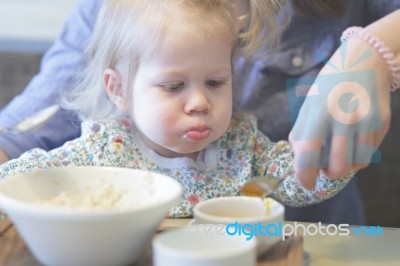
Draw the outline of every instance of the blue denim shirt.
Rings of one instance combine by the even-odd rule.
[[[81,73],[84,66],[83,55],[86,44],[91,35],[94,24],[102,2],[98,0],[81,0],[72,12],[65,23],[59,35],[52,46],[45,54],[42,59],[39,73],[34,76],[23,92],[12,100],[0,113],[0,125],[5,126],[11,126],[17,123],[33,113],[42,109],[59,101],[62,93],[69,91],[75,88],[77,75]],[[49,150],[62,145],[65,141],[76,138],[80,135],[80,123],[74,115],[64,111],[60,111],[56,116],[43,126],[33,132],[21,134],[0,134],[0,147],[12,158],[18,157],[24,152],[35,147],[39,147],[44,149]]]
[[[263,48],[248,60],[239,57],[235,62],[234,91],[237,105],[256,115],[259,120],[259,128],[273,140],[286,139],[291,128],[286,87],[286,80],[302,76],[315,76],[323,66],[326,59],[330,57],[338,47],[341,34],[348,26],[365,26],[400,7],[400,0],[353,0],[345,2],[347,6],[344,16],[340,18],[329,17],[317,18],[305,17],[294,12],[291,23],[284,32],[278,49],[267,56]],[[59,36],[52,47],[47,51],[42,60],[40,72],[33,78],[24,91],[4,108],[0,114],[0,126],[11,126],[36,111],[44,108],[58,101],[61,93],[74,89],[76,77],[83,69],[83,52],[90,35],[102,1],[98,0],[81,0],[66,22]],[[34,132],[17,135],[0,134],[0,146],[12,158],[17,157],[26,150],[37,147],[49,150],[59,146],[67,140],[80,136],[80,122],[72,114],[62,111],[48,123]],[[335,223],[364,224],[363,211],[357,188],[353,181],[339,195],[319,205],[298,209],[286,208],[286,220],[317,221]],[[295,104],[298,110],[302,103],[301,97]],[[280,15],[284,18],[291,7]]]

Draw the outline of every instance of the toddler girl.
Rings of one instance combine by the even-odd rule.
[[[66,143],[61,147],[48,152],[40,149],[34,149],[0,167],[0,177],[41,168],[89,165],[122,167],[146,169],[171,176],[182,184],[184,191],[183,200],[170,211],[170,217],[191,217],[193,206],[200,201],[215,197],[239,195],[239,188],[251,178],[265,174],[284,179],[273,197],[291,206],[305,206],[331,197],[345,186],[351,177],[333,180],[321,175],[315,188],[309,191],[302,188],[293,172],[293,155],[288,142],[273,143],[257,129],[257,122],[252,115],[232,111],[232,56],[236,52],[254,49],[262,39],[259,30],[267,24],[272,33],[274,1],[240,1],[247,4],[248,13],[243,16],[235,1],[216,0],[106,0],[101,10],[88,51],[88,65],[80,85],[66,105],[68,109],[78,112],[83,120],[81,137]]]

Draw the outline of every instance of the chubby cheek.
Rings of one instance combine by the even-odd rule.
[[[168,142],[168,138],[169,140],[173,134],[173,130],[176,129],[176,124],[178,120],[176,116],[171,112],[167,112],[162,108],[150,108],[147,104],[147,108],[134,108],[134,115],[133,119],[138,129],[154,142],[161,144],[160,142]]]
[[[172,113],[169,112],[164,110],[165,111],[157,112],[157,119],[156,117],[154,121],[157,121],[157,125],[155,125],[164,135],[168,135],[172,134],[177,128],[177,125],[178,117]]]

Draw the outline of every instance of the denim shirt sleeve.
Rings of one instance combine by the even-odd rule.
[[[75,87],[76,77],[82,71],[83,65],[83,53],[87,42],[91,34],[102,1],[96,0],[81,0],[72,12],[65,23],[59,35],[52,46],[45,54],[42,59],[39,73],[36,74],[21,94],[15,97],[0,113],[0,124],[5,127],[14,125],[33,113],[58,102],[60,100],[62,93],[69,91]],[[47,150],[49,150],[59,146],[69,139],[76,138],[80,133],[80,124],[72,114],[61,110],[57,115],[43,126],[32,132],[20,134],[0,134],[0,148],[4,150],[10,158],[16,158],[25,151],[37,147]]]

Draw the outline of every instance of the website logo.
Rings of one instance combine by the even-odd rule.
[[[250,240],[255,237],[279,237],[284,242],[288,236],[296,235],[311,236],[347,236],[351,235],[358,236],[369,236],[373,237],[378,236],[383,236],[384,227],[378,226],[351,226],[348,224],[331,224],[315,223],[305,224],[296,222],[283,224],[283,222],[264,224],[260,222],[254,223],[240,223],[236,221],[227,225],[221,224],[197,224],[193,219],[186,228],[188,230],[199,230],[203,233],[211,235],[224,235],[226,234],[232,236],[237,235],[241,236],[242,235],[246,236],[246,240]]]
[[[361,133],[373,133],[382,129],[377,85],[375,71],[371,69],[361,70],[351,70],[372,55],[371,49],[364,52],[355,62],[351,62],[349,66],[345,66],[347,41],[341,45],[342,65],[339,67],[328,61],[325,63],[333,69],[332,74],[328,74],[290,79],[287,82],[288,103],[294,141],[313,140],[321,140],[322,146],[320,150],[307,151],[306,158],[324,158],[320,160],[304,160],[299,166],[306,168],[325,168],[329,166],[330,139],[343,136],[355,136],[346,139],[348,150],[346,155],[348,163],[380,163],[380,152],[370,145],[359,143],[356,137]],[[307,116],[303,115],[296,116],[302,104],[308,107]]]
[[[226,233],[231,236],[236,235],[245,235],[247,241],[255,237],[275,237],[280,236],[283,242],[287,237],[292,235],[315,236],[317,235],[322,236],[347,236],[352,234],[358,236],[362,235],[369,236],[383,236],[383,228],[378,225],[369,227],[365,226],[351,228],[349,224],[323,224],[320,222],[317,224],[304,224],[295,222],[292,224],[283,224],[281,221],[276,224],[263,224],[260,222],[253,224],[243,224],[236,222],[226,225]]]

